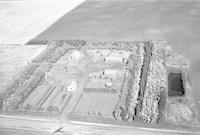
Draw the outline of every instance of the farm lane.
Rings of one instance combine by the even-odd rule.
[[[4,128],[8,128],[8,127],[12,128],[16,128],[18,130],[28,130],[40,132],[40,131],[44,132],[48,132],[50,134],[61,127],[63,127],[63,129],[66,134],[69,133],[100,133],[105,134],[103,133],[108,133],[112,135],[117,135],[125,131],[127,135],[133,134],[138,135],[144,134],[147,135],[169,135],[188,134],[199,134],[199,132],[186,131],[182,130],[183,131],[177,130],[161,129],[141,127],[134,126],[130,126],[112,125],[100,124],[96,123],[92,123],[73,121],[69,121],[68,123],[62,122],[64,123],[60,124],[59,125],[57,121],[47,120],[46,121],[37,119],[29,118],[23,119],[25,118],[0,117],[1,122],[0,125],[0,133]],[[40,123],[39,125],[38,127],[38,123]]]

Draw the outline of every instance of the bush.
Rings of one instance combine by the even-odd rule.
[[[55,63],[62,57],[60,56],[62,56],[66,53],[68,49],[64,47],[58,47],[54,52],[53,54],[52,52],[52,56],[48,61],[48,62]]]
[[[37,45],[43,44],[47,44],[49,42],[46,40],[39,40],[33,39],[29,41],[25,44],[28,45],[34,45],[39,44]]]
[[[12,110],[17,109],[19,104],[23,102],[27,97],[36,87],[40,85],[41,82],[45,76],[45,71],[39,68],[28,80],[24,82],[22,86],[17,89],[10,94],[7,94],[7,95],[4,99],[2,103],[2,109],[5,110],[11,111]]]
[[[66,40],[65,43],[69,44],[70,49],[71,47],[74,48],[79,49],[83,47],[86,43],[86,41],[82,40]]]
[[[114,50],[112,49],[119,50],[127,50],[132,51],[134,48],[136,44],[136,42],[129,42],[125,41],[121,41],[119,42],[102,42],[104,43],[100,42],[92,43],[91,45],[87,46],[89,49],[107,49]]]
[[[47,61],[50,57],[51,59],[52,54],[58,46],[57,46],[54,44],[50,45],[48,45],[46,49],[42,52],[35,58],[31,61],[33,62],[38,63],[41,63]]]
[[[22,71],[14,76],[13,80],[8,83],[6,87],[3,91],[3,93],[1,93],[0,98],[0,106],[1,108],[4,101],[5,100],[6,100],[19,89],[20,89],[21,85],[22,87],[24,83],[27,79],[28,80],[38,67],[40,65],[32,63],[30,64],[28,64]]]
[[[59,112],[59,108],[55,106],[51,105],[47,108],[48,113],[49,112]]]

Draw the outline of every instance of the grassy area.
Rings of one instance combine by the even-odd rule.
[[[74,114],[90,116],[90,115],[92,116],[108,118],[113,118],[112,114],[115,106],[118,99],[118,94],[106,93],[90,92],[86,92],[88,93],[83,93],[83,94],[79,102],[74,111]]]

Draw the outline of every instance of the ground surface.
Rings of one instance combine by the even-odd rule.
[[[185,56],[190,59],[191,65],[191,77],[192,81],[195,91],[195,95],[196,103],[200,112],[200,106],[199,102],[200,98],[200,81],[200,72],[199,70],[200,64],[199,57],[200,59],[199,53],[200,45],[199,47],[200,40],[199,36],[200,30],[198,27],[200,24],[199,15],[200,17],[200,2],[196,1],[173,1],[169,2],[165,1],[142,2],[130,1],[125,0],[125,1],[115,0],[117,1],[88,1],[83,4],[78,8],[72,12],[64,16],[58,21],[48,29],[35,38],[39,40],[58,39],[64,39],[79,38],[95,40],[137,40],[135,41],[144,40],[151,40],[162,39],[167,40],[170,45],[179,53]]]
[[[191,76],[192,82],[194,86],[195,92],[195,100],[198,108],[200,111],[199,102],[200,94],[199,89],[200,87],[199,82],[200,78],[199,65],[199,57],[198,53],[199,47],[199,41],[198,35],[200,34],[200,30],[198,29],[200,12],[199,10],[200,6],[200,3],[194,1],[190,3],[186,2],[148,2],[118,1],[87,1],[78,8],[72,12],[66,15],[60,20],[47,30],[35,38],[41,40],[63,39],[67,39],[80,38],[92,40],[137,40],[149,40],[162,39],[167,40],[170,45],[179,53],[189,58],[191,63]],[[62,75],[62,69],[60,73]],[[114,134],[114,132],[108,132]],[[139,131],[138,134],[142,132]],[[152,133],[148,132],[150,134]]]
[[[162,41],[142,42],[133,42],[129,41],[119,42],[88,42],[80,40],[67,40],[63,41],[54,41],[49,44],[46,49],[29,62],[29,64],[15,77],[7,85],[1,95],[1,121],[0,126],[15,129],[29,129],[43,131],[52,132],[61,127],[67,132],[88,132],[92,133],[107,132],[109,128],[114,128],[117,126],[123,126],[122,130],[127,126],[140,129],[150,130],[151,129],[160,132],[164,132],[161,130],[166,130],[166,132],[179,132],[184,127],[173,126],[170,124],[155,124],[154,118],[157,122],[158,117],[156,112],[160,109],[157,107],[158,95],[155,94],[160,92],[160,88],[166,87],[166,84],[161,84],[160,80],[166,80],[165,73],[163,60],[167,60],[169,66],[175,62],[170,60],[171,57],[175,59],[180,55],[173,55],[173,51],[168,48],[166,42]],[[132,111],[132,108],[143,115],[141,112],[147,113],[144,117],[144,119],[140,119],[138,114]],[[138,100],[138,92],[144,91],[143,100]],[[141,109],[134,105],[147,102],[146,106],[142,105]],[[182,133],[187,132],[191,132],[192,127],[187,127]],[[94,127],[90,127],[87,122],[93,122]],[[143,80],[146,88],[141,88]],[[146,78],[142,76],[147,73],[148,73]],[[87,125],[81,125],[81,121]],[[191,121],[190,116],[186,117]],[[149,121],[144,120],[150,117]],[[151,86],[156,88],[151,90]],[[29,45],[24,47],[33,47]],[[121,129],[115,132],[121,132]],[[134,121],[138,116],[138,120]],[[146,123],[154,123],[152,125]],[[100,132],[99,129],[104,128]],[[194,128],[195,132],[199,132]],[[38,127],[38,122],[41,125]],[[74,121],[76,124],[72,125]],[[82,131],[78,128],[84,129]],[[157,83],[154,83],[155,79]],[[143,127],[148,127],[147,129]]]
[[[85,0],[75,0],[71,1],[61,0],[50,0],[46,1],[46,0],[42,1],[38,0],[27,0],[29,1],[23,0],[10,0],[8,1],[0,1],[0,21],[1,19],[0,26],[0,44],[23,44],[43,31],[51,25],[58,19],[63,15],[71,10]]]
[[[13,75],[15,75],[29,62],[36,56],[46,48],[47,47],[43,45],[35,46],[30,46],[12,45],[1,45],[0,50],[0,86],[2,90],[6,83],[12,79]]]

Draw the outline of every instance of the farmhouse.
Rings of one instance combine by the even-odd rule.
[[[71,54],[71,59],[73,59],[77,60],[81,57],[81,53],[79,51],[75,50],[73,50]]]
[[[75,81],[73,81],[68,85],[66,90],[69,92],[69,91],[73,92],[77,89],[77,85]]]

